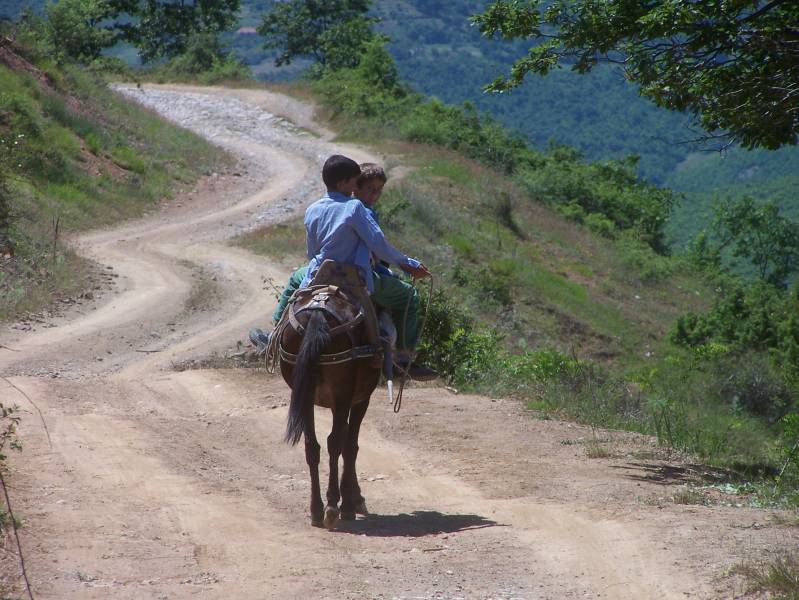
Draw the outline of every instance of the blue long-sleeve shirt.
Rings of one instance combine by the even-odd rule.
[[[379,275],[387,275],[393,277],[398,277],[388,267],[378,260],[374,260],[372,266],[373,271]],[[371,207],[365,204],[364,204],[369,214],[373,219],[378,226],[380,225],[378,213]]]
[[[309,261],[309,270],[300,286],[307,286],[323,260],[329,259],[356,265],[363,275],[370,293],[374,291],[371,262],[370,257],[373,252],[379,259],[394,264],[416,268],[421,265],[418,261],[405,255],[387,242],[382,231],[366,207],[360,201],[336,192],[328,192],[325,196],[308,208],[305,215],[306,238]]]

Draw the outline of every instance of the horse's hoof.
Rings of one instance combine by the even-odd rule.
[[[323,519],[319,518],[312,518],[311,521],[311,526],[320,528],[324,527],[324,523]]]
[[[340,515],[341,520],[346,521],[352,521],[356,520],[356,512],[354,511],[342,511]]]
[[[357,504],[355,508],[355,513],[365,516],[369,514],[369,512],[366,505],[365,500],[363,500]]]
[[[329,505],[325,510],[324,521],[324,527],[331,530],[335,526],[339,519],[340,513],[338,509]]]

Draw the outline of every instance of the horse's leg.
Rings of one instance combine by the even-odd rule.
[[[324,524],[326,528],[334,527],[339,517],[338,505],[340,498],[338,468],[339,458],[342,451],[342,447],[347,435],[347,428],[348,406],[336,405],[333,409],[333,424],[331,432],[327,439],[329,458],[329,482],[326,496],[327,500],[327,505],[325,509]]]
[[[309,467],[311,482],[311,500],[310,504],[311,520],[312,525],[318,527],[323,527],[323,505],[321,497],[319,473],[320,453],[321,448],[317,440],[315,432],[314,413],[312,408],[309,424],[304,433],[305,437],[305,443],[306,461]]]
[[[367,514],[366,505],[357,480],[356,465],[357,456],[359,448],[358,444],[359,430],[369,404],[369,398],[352,406],[349,415],[349,423],[347,439],[342,450],[343,458],[343,470],[341,482],[342,503],[341,512],[341,518],[347,520],[354,520],[356,514]]]

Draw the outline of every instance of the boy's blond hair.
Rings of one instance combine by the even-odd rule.
[[[381,181],[385,184],[387,181],[387,177],[383,168],[379,165],[375,163],[363,163],[360,165],[361,173],[357,180],[357,184],[359,187],[365,183],[372,180],[377,179]]]

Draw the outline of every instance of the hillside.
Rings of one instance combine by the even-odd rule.
[[[786,147],[775,151],[758,150],[750,151],[734,148],[722,154],[716,152],[694,153],[687,156],[665,180],[664,185],[685,193],[685,199],[673,215],[668,228],[670,237],[676,249],[682,249],[699,231],[709,226],[712,220],[714,199],[747,195],[760,200],[773,200],[780,206],[783,213],[799,223],[799,176],[796,171],[799,164],[799,147]]]
[[[791,214],[796,214],[799,204],[794,191],[799,188],[799,152],[789,147],[776,152],[732,149],[720,157],[711,150],[701,151],[688,142],[698,137],[687,116],[655,107],[650,101],[640,98],[634,86],[626,82],[617,68],[603,67],[584,77],[561,69],[544,78],[532,76],[519,90],[500,96],[481,93],[482,86],[507,71],[510,63],[526,51],[525,44],[486,40],[468,22],[468,16],[481,10],[486,0],[458,0],[450,2],[431,2],[427,0],[376,0],[372,12],[382,20],[379,29],[391,38],[389,46],[402,78],[418,90],[454,105],[468,101],[512,130],[519,131],[538,148],[545,149],[551,140],[577,148],[589,159],[597,160],[639,155],[638,172],[651,181],[685,193],[685,201],[677,207],[669,230],[672,242],[678,250],[708,224],[712,197],[718,194],[751,194],[762,200],[775,200]],[[272,58],[261,49],[259,36],[230,36],[229,41],[260,78],[267,80],[293,78],[306,62],[278,70],[271,65]],[[257,26],[264,11],[272,4],[269,0],[243,0],[242,25]]]
[[[91,273],[90,265],[78,257],[64,239],[79,231],[140,215],[157,207],[177,190],[225,166],[225,155],[207,142],[119,99],[107,89],[104,82],[73,66],[60,69],[2,37],[0,41],[0,198],[10,209],[8,222],[0,218],[0,241],[2,245],[0,281],[0,321],[15,318],[46,306],[75,303],[77,295],[91,296],[91,290],[84,289],[86,277],[99,283],[107,279],[103,274]]]
[[[694,137],[685,127],[686,118],[656,108],[649,102],[638,97],[634,88],[625,83],[620,73],[613,69],[600,69],[594,74],[582,77],[566,72],[558,72],[547,78],[535,78],[513,94],[500,96],[482,94],[481,87],[506,70],[512,60],[524,53],[525,45],[485,40],[468,21],[468,16],[477,12],[487,3],[481,0],[459,0],[455,2],[434,2],[411,0],[379,0],[373,4],[373,13],[383,21],[377,28],[391,38],[389,46],[403,79],[421,92],[455,104],[469,101],[513,130],[518,130],[540,148],[545,148],[550,140],[578,148],[590,159],[619,158],[632,154],[641,155],[640,171],[655,182],[660,181],[683,159],[685,150],[677,143]],[[262,64],[272,61],[260,47],[258,36],[235,36],[230,40],[239,55],[264,79],[291,77],[296,71],[292,68],[285,73]],[[244,0],[241,24],[257,27],[261,15],[271,4],[268,0],[254,1]]]

